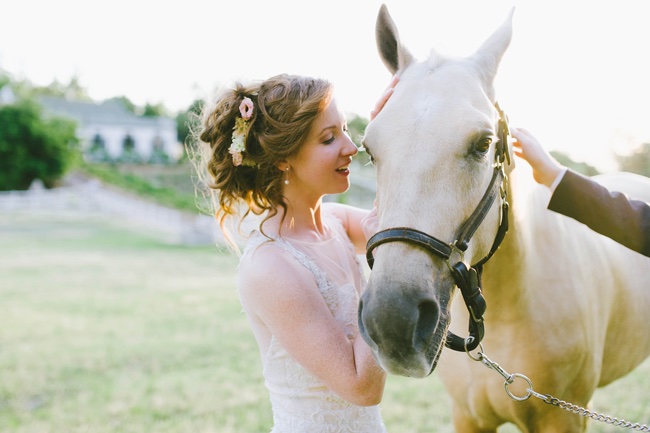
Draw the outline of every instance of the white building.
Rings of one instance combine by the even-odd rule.
[[[153,162],[176,161],[182,156],[182,145],[178,142],[176,123],[173,119],[164,117],[145,117],[136,115],[128,111],[120,101],[110,100],[100,103],[80,101],[73,101],[62,98],[42,96],[39,100],[45,112],[70,118],[77,122],[77,136],[80,141],[82,150],[88,159],[140,162]]]

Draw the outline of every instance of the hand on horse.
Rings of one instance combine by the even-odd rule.
[[[565,171],[565,167],[555,160],[534,136],[528,130],[521,128],[510,128],[513,139],[513,148],[514,154],[527,161],[532,166],[534,179],[539,183],[545,185],[550,188],[558,177]]]
[[[385,104],[388,100],[392,94],[396,85],[399,81],[399,75],[394,75],[391,81],[386,89],[382,94],[376,104],[374,108],[370,113],[370,120],[372,121],[379,113],[383,108]]]
[[[377,201],[375,200],[372,208],[368,214],[361,220],[361,224],[362,228],[366,241],[375,234],[378,230],[377,205]]]

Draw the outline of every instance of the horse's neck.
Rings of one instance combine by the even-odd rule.
[[[524,302],[526,288],[523,282],[523,275],[525,255],[525,247],[524,236],[526,236],[525,230],[518,224],[529,219],[521,215],[529,211],[530,190],[533,186],[527,179],[512,174],[507,189],[507,199],[509,203],[509,229],[503,241],[495,255],[484,265],[483,287],[490,302],[491,309],[496,310],[495,306],[501,304],[511,306],[516,302]],[[513,188],[513,183],[519,180],[523,181],[522,189]],[[541,200],[536,197],[532,197],[533,200]]]

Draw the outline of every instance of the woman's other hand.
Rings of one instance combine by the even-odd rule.
[[[375,234],[378,230],[378,223],[377,210],[376,199],[373,206],[371,210],[361,221],[362,230],[367,242],[367,240]]]
[[[370,113],[370,120],[372,121],[379,113],[383,108],[386,103],[394,92],[394,88],[399,81],[399,75],[394,75],[391,81],[386,89],[382,94],[376,104],[374,108]]]

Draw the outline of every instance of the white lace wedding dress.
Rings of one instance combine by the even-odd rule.
[[[347,402],[328,389],[316,378],[294,360],[275,338],[271,337],[270,345],[263,359],[263,371],[272,406],[274,425],[271,433],[385,433],[378,406],[362,407]],[[289,253],[312,273],[323,297],[335,318],[343,324],[350,335],[357,334],[357,313],[359,297],[357,288],[366,283],[352,245],[339,220],[332,216],[324,216],[325,220],[335,235],[330,239],[318,242],[305,242],[273,237],[271,240],[258,232],[252,234],[241,260],[263,245],[280,248]]]

